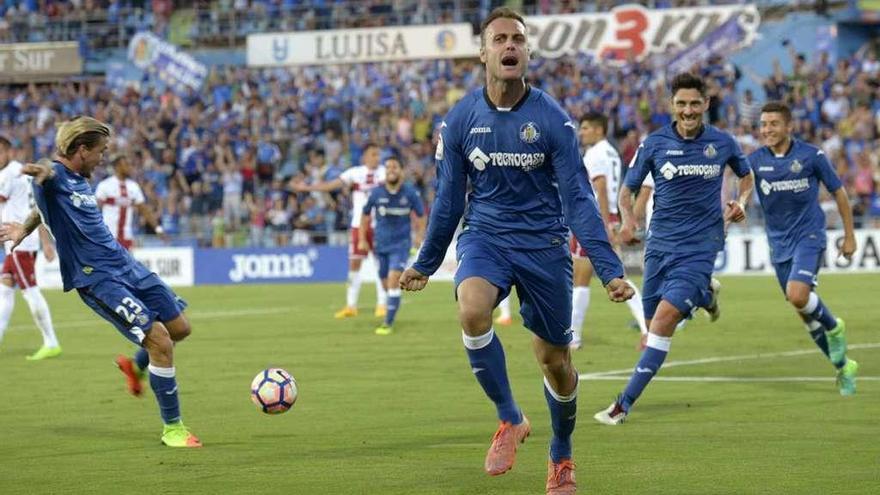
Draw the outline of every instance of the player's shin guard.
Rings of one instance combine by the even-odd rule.
[[[634,283],[628,280],[627,281],[628,285],[633,288],[634,292],[633,297],[626,301],[626,303],[635,319],[638,323],[641,334],[647,334],[648,332],[644,315],[644,310],[640,292]]]
[[[356,308],[358,303],[359,295],[361,284],[360,271],[349,271],[348,276],[348,283],[346,295],[346,305],[350,308]]]
[[[8,326],[14,308],[15,296],[14,288],[1,284],[0,284],[0,341],[2,341],[4,333]]]
[[[132,359],[135,364],[141,371],[146,370],[149,364],[149,355],[145,348],[139,348],[134,355]]]
[[[42,335],[45,347],[51,348],[58,347],[59,345],[54,329],[52,320],[48,305],[43,295],[38,287],[31,287],[23,290],[23,296],[28,305],[35,323]]]
[[[180,411],[178,397],[178,389],[176,380],[174,367],[164,368],[148,365],[150,384],[153,391],[157,398],[162,419],[165,424],[172,424],[180,421]]]
[[[387,307],[387,311],[385,319],[385,324],[389,326],[393,325],[396,315],[401,303],[401,289],[398,288],[388,289]]]
[[[496,404],[499,420],[518,424],[522,421],[521,411],[513,399],[506,370],[506,365],[503,347],[494,330],[490,328],[488,332],[482,335],[473,337],[467,335],[463,332],[462,336],[473,373],[489,398]]]
[[[669,351],[671,344],[671,337],[663,337],[649,332],[647,340],[647,346],[643,352],[627,385],[619,401],[624,410],[627,412],[643,392],[647,385],[660,369]]]
[[[562,459],[572,459],[571,436],[575,428],[577,408],[577,396],[578,386],[576,381],[574,390],[568,395],[563,396],[554,391],[545,376],[544,381],[544,394],[549,408],[553,433],[550,446],[550,457],[554,463],[559,463]],[[575,375],[577,381],[577,372]]]
[[[805,315],[818,322],[824,327],[826,331],[832,331],[837,325],[836,318],[821,300],[815,292],[811,292],[808,298],[808,302],[804,307],[797,309],[801,314]]]

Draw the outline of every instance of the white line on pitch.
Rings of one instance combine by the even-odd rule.
[[[830,377],[744,377],[701,376],[694,377],[678,376],[672,377],[660,376],[656,376],[651,381],[682,382],[740,382],[744,383],[753,382],[834,382],[836,378]],[[631,378],[628,376],[610,376],[604,375],[602,376],[596,376],[582,377],[582,379],[596,381],[625,381]],[[857,381],[880,381],[880,377],[872,376],[858,376]]]
[[[767,359],[805,355],[819,353],[817,349],[800,350],[774,353],[728,356],[722,356],[689,360],[675,361],[671,361],[663,364],[662,369],[674,367],[725,362]],[[581,379],[594,380],[624,373],[631,373],[633,368],[629,367],[630,368],[599,372],[579,374]],[[880,343],[868,343],[864,344],[853,344],[848,346],[848,350],[880,348]],[[662,377],[656,377],[655,380]]]

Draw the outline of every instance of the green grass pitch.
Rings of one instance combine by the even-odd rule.
[[[60,493],[226,494],[234,493],[357,494],[543,494],[550,426],[539,371],[531,351],[530,334],[520,326],[500,328],[515,396],[533,423],[533,433],[520,451],[513,471],[494,479],[482,472],[484,454],[496,426],[495,412],[472,376],[462,347],[450,283],[432,283],[424,293],[405,294],[395,336],[373,336],[372,290],[365,286],[359,318],[342,322],[331,318],[344,296],[342,285],[204,287],[179,290],[189,302],[194,334],[175,350],[184,419],[206,446],[199,450],[172,450],[159,445],[161,426],[155,401],[148,387],[142,400],[128,396],[111,358],[134,348],[71,294],[46,293],[65,353],[59,359],[27,363],[23,357],[37,348],[41,340],[20,297],[0,352],[0,494]],[[607,405],[625,384],[622,378],[582,381],[574,445],[580,493],[623,494],[863,494],[880,492],[880,428],[876,425],[880,403],[880,336],[878,332],[880,275],[824,275],[819,290],[829,307],[848,322],[851,356],[861,363],[858,395],[840,398],[833,381],[803,380],[814,377],[831,379],[834,375],[769,277],[723,278],[722,319],[713,325],[701,314],[675,338],[667,363],[730,356],[744,357],[665,368],[658,376],[682,381],[654,381],[623,426],[610,428],[593,422],[592,414]],[[632,368],[638,357],[626,307],[608,302],[595,281],[584,349],[573,357],[582,374]],[[279,416],[262,415],[248,399],[249,384],[259,369],[280,365],[296,376],[301,393],[293,411]],[[734,382],[708,382],[716,377],[733,377]]]

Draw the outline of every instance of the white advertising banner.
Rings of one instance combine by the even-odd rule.
[[[185,287],[194,285],[193,249],[185,247],[161,247],[159,248],[138,248],[133,251],[133,256],[151,271],[156,272],[169,286]],[[35,267],[37,282],[40,287],[49,289],[62,288],[62,282],[59,263],[57,258],[51,262],[47,261],[41,252],[37,258]]]
[[[535,53],[541,57],[554,58],[582,53],[611,62],[623,62],[631,57],[637,60],[655,54],[670,55],[694,44],[714,32],[732,18],[736,18],[742,33],[742,45],[750,44],[754,39],[760,23],[760,15],[755,5],[708,6],[651,10],[635,4],[617,6],[608,12],[543,16],[532,16],[526,18],[530,42]]]
[[[456,243],[454,240],[448,248],[443,262],[435,274],[430,277],[430,281],[442,281],[446,282],[453,281],[455,273],[457,269],[457,263],[455,255],[455,249]],[[364,259],[361,271],[361,278],[365,281],[375,281],[378,273],[378,267],[375,258],[371,255]],[[415,261],[416,257],[412,255],[407,266],[409,266]]]
[[[770,262],[769,248],[765,234],[757,232],[745,234],[731,234],[727,237],[725,251],[718,255],[715,268],[716,273],[727,275],[767,275],[775,273]],[[856,230],[857,249],[851,261],[838,256],[839,252],[838,245],[842,243],[843,231],[827,231],[828,243],[820,273],[847,273],[880,272],[880,229]],[[431,281],[452,281],[457,267],[455,256],[455,240],[448,249],[443,263],[437,272],[431,277]],[[368,280],[375,280],[376,266],[371,257],[364,261],[362,276]],[[627,273],[638,273],[638,269],[628,269]]]
[[[732,234],[727,237],[725,252],[719,254],[716,263],[716,272],[723,274],[771,274],[775,273],[770,262],[769,248],[766,237],[762,232],[753,234]],[[828,242],[820,273],[880,272],[880,230],[876,229],[856,230],[857,249],[851,261],[839,256],[838,244],[842,243],[843,231],[831,231],[827,233]]]
[[[623,62],[631,58],[639,60],[651,55],[669,56],[700,42],[734,19],[738,26],[737,37],[740,46],[748,45],[755,39],[760,23],[760,15],[755,5],[706,6],[652,10],[633,3],[616,7],[607,12],[540,16],[529,16],[526,20],[530,43],[536,56],[551,58],[584,54],[612,63]],[[470,23],[312,31],[248,35],[247,40],[247,65],[252,66],[280,66],[337,64],[424,59],[476,58],[479,54],[479,37],[474,34]]]
[[[275,66],[339,64],[420,59],[444,59],[477,56],[479,48],[469,23],[417,26],[397,26],[335,30],[327,30],[247,35],[247,65],[260,67]]]
[[[194,256],[192,248],[184,247],[159,247],[157,248],[137,248],[133,250],[133,256],[151,271],[157,273],[164,282],[171,286],[186,287],[194,285]]]

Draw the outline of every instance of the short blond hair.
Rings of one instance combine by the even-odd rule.
[[[514,20],[526,27],[525,21],[522,15],[514,9],[507,7],[496,7],[482,22],[480,26],[480,38],[481,46],[485,46],[486,43],[485,38],[485,34],[488,27],[494,20],[501,18],[505,18]]]
[[[80,146],[84,145],[90,149],[97,145],[104,138],[109,138],[112,133],[112,129],[109,125],[91,117],[83,116],[77,116],[70,120],[62,123],[58,126],[55,138],[55,142],[57,153],[61,156],[67,158],[74,154]]]

